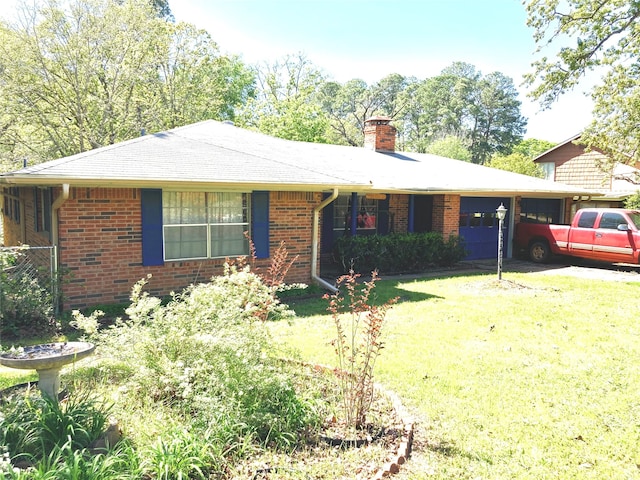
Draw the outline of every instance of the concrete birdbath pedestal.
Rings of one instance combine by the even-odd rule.
[[[93,353],[96,345],[86,342],[63,342],[57,343],[43,344],[25,347],[0,354],[0,364],[10,368],[36,370],[39,376],[38,387],[42,393],[52,399],[57,400],[60,387],[60,371],[64,365],[71,363],[86,357]]]

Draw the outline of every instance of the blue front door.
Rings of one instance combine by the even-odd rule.
[[[496,210],[501,203],[510,211],[511,206],[509,198],[489,197],[461,197],[459,235],[464,239],[465,247],[468,253],[466,260],[497,258],[498,238],[498,220],[496,216]],[[505,221],[503,233],[504,251],[506,255],[506,241],[509,237],[508,232],[509,221]],[[507,219],[509,214],[508,210]]]

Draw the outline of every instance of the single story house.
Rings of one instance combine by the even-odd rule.
[[[577,134],[553,147],[535,158],[534,162],[540,165],[546,173],[546,179],[584,188],[594,192],[592,196],[576,196],[572,204],[571,218],[579,208],[622,208],[624,199],[638,191],[640,187],[636,182],[640,179],[640,165],[634,165],[616,164],[610,174],[606,172],[599,166],[607,164],[607,156],[602,152],[596,149],[587,151],[586,147],[579,142],[581,135]]]
[[[391,232],[439,232],[446,238],[451,234],[463,236],[470,259],[496,257],[497,233],[496,209],[501,203],[508,209],[505,236],[507,246],[515,221],[562,221],[576,196],[590,195],[589,190],[441,157],[395,151],[396,130],[388,118],[376,117],[365,122],[365,148],[289,141],[250,131],[225,122],[206,121],[115,144],[0,175],[5,245],[57,246],[59,270],[70,274],[63,286],[63,309],[127,301],[132,284],[151,273],[148,289],[153,295],[164,295],[220,273],[226,258],[249,253],[244,231],[250,233],[258,260],[265,265],[282,240],[289,252],[300,257],[290,271],[288,281],[326,284],[320,272],[335,239],[342,235],[387,234]]]

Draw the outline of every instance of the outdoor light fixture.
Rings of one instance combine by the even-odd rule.
[[[506,216],[507,210],[502,203],[496,210],[496,215],[499,221],[498,225],[499,229],[498,236],[498,280],[500,281],[502,278],[502,270],[503,248],[503,223]]]

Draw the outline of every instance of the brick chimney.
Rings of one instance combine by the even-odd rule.
[[[394,126],[390,125],[391,117],[376,116],[365,120],[364,133],[364,147],[371,150],[385,152],[395,152],[395,145],[397,129]]]

